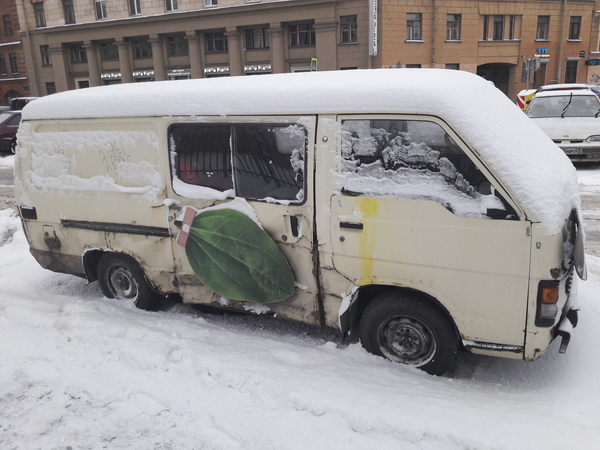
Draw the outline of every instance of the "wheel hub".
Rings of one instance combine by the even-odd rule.
[[[127,299],[134,298],[137,294],[137,289],[135,281],[132,274],[125,268],[119,267],[112,271],[110,275],[110,283],[112,287],[117,298],[123,298]]]
[[[382,327],[380,336],[381,348],[382,352],[390,359],[406,363],[422,365],[430,359],[435,350],[435,344],[432,338],[430,330],[421,323],[413,319],[405,317],[391,319]]]

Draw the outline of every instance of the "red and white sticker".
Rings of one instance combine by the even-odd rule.
[[[178,245],[185,247],[189,236],[190,229],[196,214],[196,209],[192,207],[188,206],[185,209],[181,228],[178,234],[176,241]]]

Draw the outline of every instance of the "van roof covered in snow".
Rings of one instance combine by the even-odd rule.
[[[22,113],[24,121],[48,119],[90,119],[108,117],[270,115],[357,114],[373,113],[384,114],[430,114],[440,117],[458,133],[527,212],[531,220],[540,222],[549,229],[560,229],[569,210],[580,203],[575,169],[561,150],[492,83],[468,72],[436,69],[372,69],[365,70],[318,72],[171,81],[106,86],[69,91],[41,98],[27,105]]]

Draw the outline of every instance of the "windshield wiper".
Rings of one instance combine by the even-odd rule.
[[[566,111],[571,104],[572,102],[573,96],[573,92],[571,92],[569,101],[563,109],[561,116],[563,119],[566,112]]]

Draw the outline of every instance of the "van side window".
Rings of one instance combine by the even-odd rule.
[[[516,215],[510,206],[495,193],[492,185],[478,168],[441,126],[434,122],[414,120],[345,120],[342,124],[342,192],[348,195],[370,196],[437,201],[456,215],[468,217],[513,219]]]
[[[176,126],[171,129],[170,138],[176,152],[175,165],[177,178],[188,184],[207,187],[222,191],[233,188],[233,183],[230,152],[231,127],[227,125],[214,125],[206,126],[190,125]]]
[[[174,175],[185,183],[223,191],[234,189],[235,196],[259,200],[272,199],[285,201],[300,202],[304,201],[304,163],[307,141],[306,130],[303,126],[295,124],[178,124],[171,127],[170,132],[171,151],[174,155]]]

